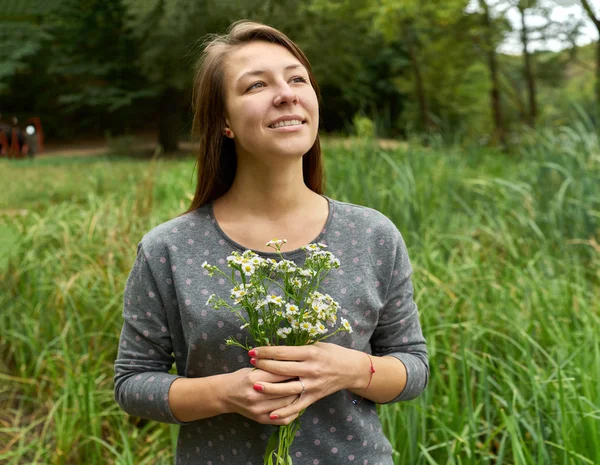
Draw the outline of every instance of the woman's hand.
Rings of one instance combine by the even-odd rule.
[[[280,396],[301,395],[297,401],[273,410],[270,418],[287,419],[291,417],[296,418],[298,413],[320,399],[340,390],[345,389],[357,389],[364,388],[368,382],[370,361],[363,353],[334,344],[319,342],[312,345],[294,347],[282,346],[263,346],[252,349],[249,353],[251,363],[260,369],[275,375],[280,375],[288,379],[296,379],[296,381],[273,383],[266,381],[258,381],[254,387],[262,396]],[[302,394],[303,386],[305,390]]]
[[[244,368],[230,374],[224,393],[225,410],[229,413],[238,413],[258,423],[276,425],[287,425],[297,418],[298,414],[286,416],[285,418],[271,418],[269,413],[288,406],[299,398],[298,394],[284,389],[271,394],[257,391],[254,386],[261,384],[272,386],[278,386],[295,377],[269,373],[255,368]]]

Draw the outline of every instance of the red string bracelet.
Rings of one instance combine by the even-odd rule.
[[[365,387],[365,391],[368,390],[372,380],[373,374],[375,371],[372,360],[371,356],[369,354],[365,354],[369,357],[370,363],[370,378],[366,388]],[[352,399],[352,404],[357,405],[361,403],[363,399],[361,396],[360,400]],[[348,394],[351,399],[350,393],[348,393]]]

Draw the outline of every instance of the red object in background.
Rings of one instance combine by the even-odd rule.
[[[5,132],[1,130],[0,131],[0,156],[3,157],[7,155],[8,151],[8,140]]]
[[[44,137],[40,118],[38,117],[31,117],[33,118],[29,118],[26,122],[31,122],[34,126],[36,130],[37,140],[37,153],[42,153],[44,149]]]
[[[16,155],[20,153],[20,145],[19,143],[17,129],[13,126],[12,132],[10,149],[8,150],[14,155]]]
[[[43,152],[44,146],[44,138],[40,117],[31,117],[25,121],[25,127],[11,125],[12,129],[6,128],[0,128],[0,157],[13,158],[26,158],[28,155],[33,156],[38,153]],[[35,129],[34,134],[27,134],[27,126],[31,126]]]

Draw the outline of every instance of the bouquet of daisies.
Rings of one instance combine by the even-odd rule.
[[[280,345],[297,346],[311,344],[328,338],[341,331],[352,332],[350,323],[342,317],[337,325],[339,305],[330,295],[319,292],[320,284],[331,269],[338,269],[340,264],[333,254],[324,250],[327,245],[319,243],[301,247],[307,254],[303,267],[299,267],[293,262],[284,258],[280,250],[286,239],[269,241],[266,245],[274,249],[280,257],[280,261],[270,258],[263,258],[249,249],[240,254],[234,251],[227,259],[227,265],[231,270],[231,275],[206,262],[201,265],[211,277],[218,273],[226,277],[232,284],[230,295],[231,304],[213,293],[206,303],[216,309],[226,308],[235,313],[240,321],[241,327],[250,333],[251,343],[239,341],[232,336],[227,339],[225,344],[241,347],[248,351],[254,346],[265,345]],[[264,459],[264,465],[291,465],[292,461],[289,450],[299,427],[299,417],[289,425],[277,427],[269,440]]]

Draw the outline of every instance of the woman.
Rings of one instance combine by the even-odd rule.
[[[392,222],[376,210],[331,199],[323,195],[323,172],[319,139],[319,91],[304,53],[281,32],[265,25],[244,21],[233,24],[227,35],[213,37],[200,60],[195,79],[194,128],[200,139],[197,191],[188,212],[153,229],[143,237],[125,289],[122,333],[115,368],[115,398],[124,410],[133,415],[181,425],[176,455],[178,464],[260,464],[272,426],[288,424],[307,408],[291,451],[295,465],[357,463],[392,464],[391,445],[382,432],[375,405],[415,398],[426,386],[428,374],[427,352],[412,294],[411,267],[402,237]],[[275,237],[288,239],[281,250],[286,258],[301,265],[306,253],[299,248],[311,242],[325,242],[342,264],[323,282],[323,289],[341,304],[342,312],[352,325],[353,333],[340,332],[324,343],[299,347],[257,347],[249,352],[223,345],[227,336],[245,337],[234,315],[205,306],[211,293],[227,297],[229,283],[209,278],[201,266],[204,261],[223,264],[232,250],[252,249],[264,257],[279,258],[265,244]],[[174,360],[178,375],[168,374]]]

